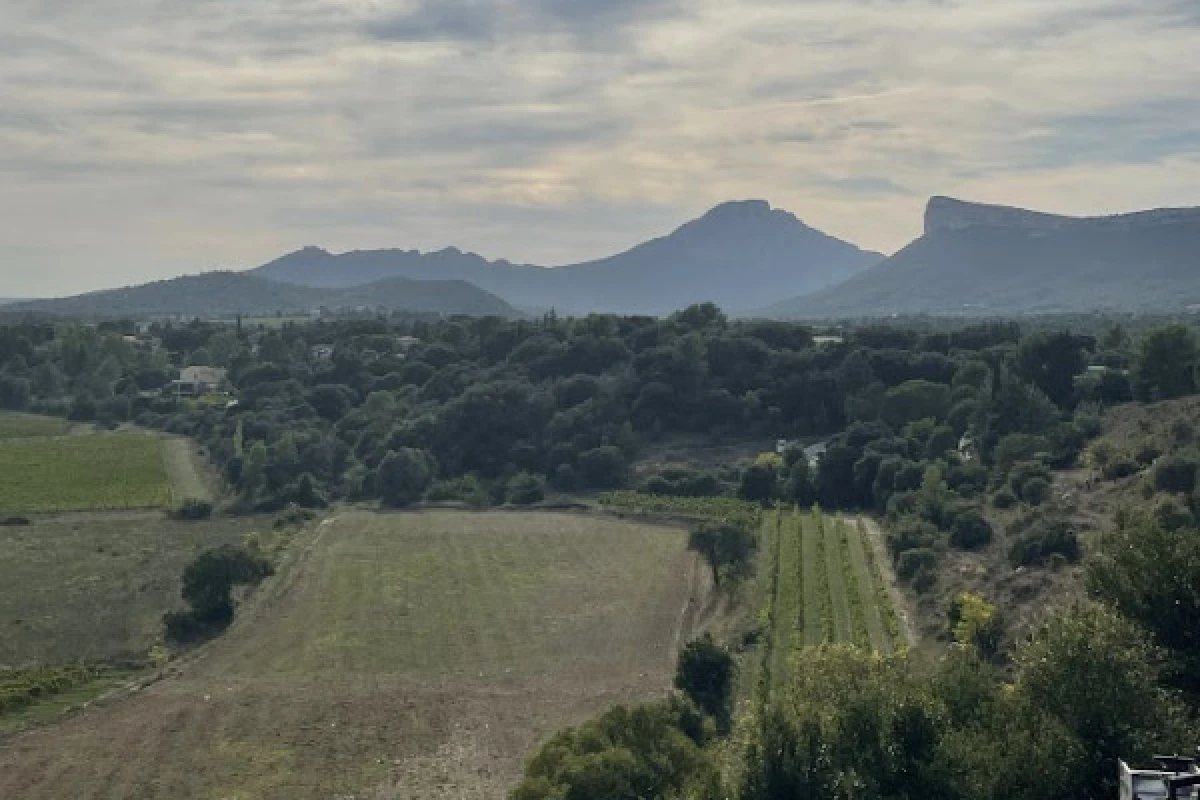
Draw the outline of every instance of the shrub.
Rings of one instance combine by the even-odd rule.
[[[195,498],[186,498],[174,514],[180,519],[193,521],[210,518],[215,508],[212,503],[207,501]]]
[[[1003,621],[995,606],[979,596],[965,591],[953,597],[947,610],[949,631],[956,643],[962,646],[974,648],[982,657],[989,660],[995,658],[999,652],[1003,634]]]
[[[896,563],[897,574],[900,579],[907,582],[912,582],[924,572],[931,572],[936,569],[938,559],[936,551],[930,548],[915,548],[900,553]]]
[[[1161,491],[1189,494],[1196,489],[1197,463],[1194,458],[1182,456],[1172,456],[1159,463],[1155,470],[1154,477],[1154,483],[1156,488]]]
[[[959,514],[954,521],[951,534],[951,542],[957,547],[968,550],[972,550],[982,548],[991,542],[993,535],[992,527],[984,517],[976,511],[971,510]]]
[[[1162,455],[1162,450],[1151,441],[1145,439],[1134,451],[1133,457],[1141,466],[1145,467],[1150,465]]]
[[[0,527],[20,527],[32,525],[30,518],[19,516],[9,516],[11,517],[0,518]]]
[[[721,733],[728,733],[732,719],[734,682],[736,669],[734,660],[727,650],[714,642],[710,634],[705,634],[703,638],[689,643],[680,654],[675,679],[675,687],[683,692],[701,709],[714,718]]]
[[[435,469],[431,455],[425,451],[404,447],[388,452],[379,465],[376,478],[377,487],[385,504],[394,507],[406,507],[420,501],[432,482]]]
[[[520,506],[527,506],[541,502],[545,496],[544,482],[542,478],[526,472],[522,472],[516,475],[508,481],[507,490],[507,498],[509,503]]]
[[[1023,500],[1032,506],[1039,506],[1049,497],[1051,485],[1044,477],[1036,476],[1029,479],[1022,485],[1020,493],[1022,501]]]
[[[1069,562],[1073,563],[1079,560],[1081,553],[1078,537],[1066,519],[1055,517],[1051,518],[1035,515],[1015,522],[1008,532],[1014,537],[1009,552],[1009,560],[1015,566],[1045,565],[1056,554],[1060,555]]]
[[[1139,470],[1139,466],[1137,462],[1125,455],[1122,455],[1115,458],[1103,467],[1102,474],[1106,480],[1120,480],[1137,474]]]
[[[1018,499],[1014,493],[1008,489],[1004,488],[997,491],[992,498],[992,505],[998,509],[1009,509],[1014,507],[1017,503]]]
[[[1176,531],[1194,526],[1195,521],[1193,515],[1189,509],[1175,498],[1169,497],[1158,503],[1154,510],[1154,520],[1166,531]]]
[[[906,551],[917,549],[928,549],[934,547],[939,537],[939,531],[934,525],[916,516],[905,516],[896,521],[887,532],[887,543],[894,556],[898,556]]]
[[[1030,461],[1020,463],[1014,466],[1011,471],[1008,482],[1011,489],[1017,497],[1026,502],[1032,502],[1026,495],[1026,488],[1029,483],[1039,478],[1047,484],[1047,488],[1052,477],[1050,472],[1041,462]]]
[[[184,569],[181,596],[192,609],[186,612],[170,612],[163,616],[168,639],[178,642],[192,641],[218,633],[232,622],[234,614],[233,587],[240,585],[253,585],[274,572],[269,562],[246,548],[227,545],[204,552]]]

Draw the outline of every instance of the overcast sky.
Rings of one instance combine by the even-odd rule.
[[[722,200],[760,198],[792,211],[809,224],[869,248],[894,251],[919,234],[923,204],[934,193],[1070,213],[1096,213],[1200,202],[1200,2],[1193,0],[347,0],[4,0],[0,5],[0,297],[61,294],[215,268],[252,266],[309,243],[333,250],[393,246],[431,250],[452,244],[494,258],[554,265],[606,255],[665,232]]]

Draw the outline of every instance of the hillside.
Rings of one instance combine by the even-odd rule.
[[[452,248],[428,254],[399,250],[360,251],[337,255],[310,246],[252,271],[258,276],[305,286],[348,287],[395,276],[417,279],[448,278],[468,281],[500,296],[513,305],[555,309],[563,313],[611,312],[662,315],[697,302],[711,301],[731,310],[758,308],[783,295],[815,291],[842,280],[878,262],[882,257],[808,227],[789,212],[772,208],[764,201],[726,203],[667,235],[605,259],[551,269],[484,259]]]
[[[787,318],[822,318],[914,313],[1028,313],[1109,309],[1137,311],[1178,311],[1200,302],[1200,209],[1163,209],[1108,217],[1074,218],[934,197],[927,209],[924,235],[888,259],[838,285],[766,308],[763,315]]]
[[[501,299],[463,281],[421,281],[393,278],[347,289],[323,289],[283,283],[246,273],[213,272],[124,288],[90,293],[68,298],[27,301],[6,307],[5,311],[29,311],[78,316],[115,316],[152,314],[209,315],[236,314],[263,314],[319,308],[341,309],[362,307],[425,313],[516,316],[517,312]]]

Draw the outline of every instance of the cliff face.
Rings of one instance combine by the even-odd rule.
[[[1200,223],[1200,208],[1168,208],[1097,217],[1073,217],[1026,210],[1012,207],[969,202],[936,195],[929,201],[925,214],[924,233],[928,235],[939,232],[963,230],[974,227],[991,227],[1030,231],[1049,231],[1090,228],[1098,230],[1130,230],[1138,228],[1191,223]]]
[[[914,313],[989,314],[1080,312],[1102,309],[1145,312],[1181,311],[1200,302],[1200,208],[1161,209],[1101,217],[1071,217],[936,197],[927,206],[924,235],[882,263],[838,285],[768,308],[769,315],[794,318],[850,317]]]

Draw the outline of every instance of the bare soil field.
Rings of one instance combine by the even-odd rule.
[[[675,651],[708,590],[682,530],[563,514],[438,512],[415,514],[345,513],[302,535],[277,575],[264,584],[226,635],[171,668],[166,678],[132,695],[90,708],[57,724],[0,739],[0,798],[285,798],[289,799],[498,798],[519,778],[524,758],[538,741],[613,704],[659,697],[670,685]]]

